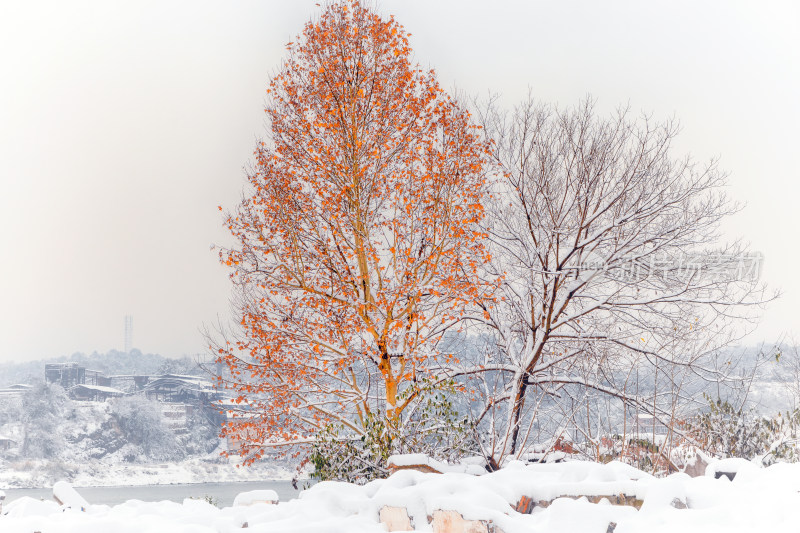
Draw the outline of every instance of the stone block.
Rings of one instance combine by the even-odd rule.
[[[385,506],[380,509],[379,516],[380,522],[385,525],[388,532],[405,531],[414,531],[406,509],[402,507]]]
[[[465,520],[461,514],[455,511],[449,510],[438,510],[433,512],[432,523],[433,533],[491,533],[489,527],[485,521],[477,521]]]

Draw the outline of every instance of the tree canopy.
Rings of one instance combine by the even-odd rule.
[[[226,385],[236,391],[242,417],[224,430],[242,438],[250,458],[258,457],[270,446],[302,441],[319,429],[335,422],[360,435],[376,414],[385,419],[389,433],[398,431],[405,410],[418,399],[420,385],[434,362],[444,357],[436,348],[442,333],[458,321],[468,303],[486,295],[478,270],[486,255],[482,225],[488,148],[466,109],[439,87],[435,74],[412,64],[407,32],[392,18],[385,19],[356,1],[330,4],[317,20],[308,23],[297,40],[287,46],[289,55],[268,86],[268,137],[258,144],[247,192],[237,210],[226,219],[237,246],[221,251],[221,261],[232,268],[242,335],[217,345],[218,358],[230,370]]]

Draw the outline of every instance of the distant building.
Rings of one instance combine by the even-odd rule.
[[[628,437],[632,436],[646,438],[653,435],[666,435],[670,432],[669,428],[660,421],[649,414],[643,413],[638,413],[633,417],[629,417],[626,426],[626,430]]]
[[[66,363],[54,363],[45,365],[45,381],[48,383],[55,383],[60,385],[68,391],[74,390],[78,385],[85,385],[95,387],[103,387],[107,388],[111,387],[111,379],[99,370],[88,369],[76,362],[68,362]],[[85,392],[90,389],[80,389]]]
[[[83,401],[103,401],[128,394],[142,394],[166,404],[177,404],[173,407],[164,407],[166,417],[175,429],[181,429],[186,427],[188,415],[196,408],[208,410],[215,416],[216,408],[212,406],[212,402],[221,399],[222,395],[214,386],[212,382],[199,376],[174,374],[154,375],[118,375],[106,376],[102,371],[88,369],[75,362],[45,364],[45,378],[48,383],[56,383],[65,388],[72,399]],[[19,385],[20,390],[29,386]],[[4,393],[5,389],[0,389],[0,394]],[[17,392],[16,389],[7,393]]]
[[[0,397],[7,396],[20,396],[29,390],[32,389],[32,385],[22,384],[15,384],[9,386],[5,388],[0,388]]]
[[[86,382],[86,369],[75,362],[68,362],[66,363],[54,363],[45,365],[45,381],[48,383],[56,383],[60,385],[65,389],[69,389],[75,386]]]
[[[183,432],[188,429],[188,423],[190,415],[193,413],[193,406],[185,404],[175,403],[161,403],[161,410],[166,426],[177,433]]]
[[[88,369],[76,362],[69,362],[65,363],[53,363],[45,365],[45,382],[58,384],[68,391],[70,397],[76,400],[91,401],[104,401],[112,397],[124,395],[125,391],[111,387],[111,378],[105,376],[101,370]]]
[[[147,375],[113,375],[108,377],[109,382],[108,386],[110,386],[122,390],[127,393],[133,393],[142,390],[149,382],[151,377]]]
[[[83,401],[105,401],[110,398],[114,397],[123,396],[124,392],[110,387],[98,385],[79,384],[72,387],[68,390],[69,396],[73,399]]]
[[[85,369],[85,384],[90,385],[109,387],[111,386],[111,379],[103,374],[101,371],[97,370]]]
[[[186,403],[207,404],[222,397],[218,390],[216,390],[211,382],[198,376],[171,374],[152,377],[142,389],[148,397],[156,399],[160,401],[172,403]]]

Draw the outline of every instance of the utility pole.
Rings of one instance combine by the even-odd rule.
[[[132,337],[133,333],[132,316],[130,315],[125,315],[124,320],[124,353],[130,353],[132,346]]]

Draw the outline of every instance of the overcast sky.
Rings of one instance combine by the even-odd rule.
[[[170,356],[203,352],[202,325],[229,318],[227,274],[209,247],[227,241],[217,204],[232,208],[244,186],[243,166],[251,156],[256,138],[263,134],[264,89],[284,54],[284,46],[318,10],[314,1],[192,2],[143,1],[49,2],[4,0],[0,5],[0,363],[122,348],[124,314],[134,316],[133,347]],[[766,257],[762,278],[785,294],[768,309],[750,341],[775,339],[783,333],[798,332],[800,207],[797,199],[800,162],[800,6],[791,2],[583,2],[383,0],[381,12],[394,14],[410,33],[418,62],[436,69],[443,86],[473,93],[499,92],[511,105],[531,88],[536,98],[569,106],[590,93],[605,112],[622,103],[662,118],[675,116],[683,123],[675,154],[690,153],[701,162],[717,155],[730,175],[730,196],[747,204],[724,228],[729,238],[741,236]]]

